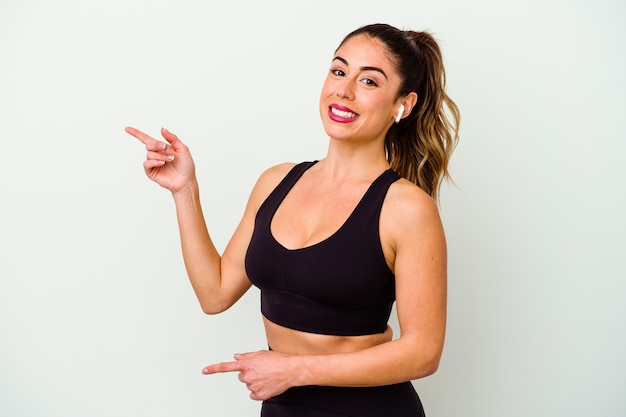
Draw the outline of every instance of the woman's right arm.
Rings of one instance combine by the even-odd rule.
[[[222,255],[218,253],[208,231],[201,206],[198,183],[195,176],[195,167],[188,148],[173,134],[164,129],[160,132],[168,143],[157,140],[134,128],[126,128],[126,132],[143,142],[148,152],[144,167],[148,177],[171,192],[175,202],[184,263],[191,283],[203,311],[208,314],[216,314],[229,308],[250,288],[251,284],[245,271],[245,256],[254,226],[254,220],[259,206],[283,177],[292,164],[283,164],[269,169],[262,174],[254,187],[249,199],[242,219]]]

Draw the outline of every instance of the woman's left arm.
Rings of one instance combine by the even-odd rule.
[[[212,365],[205,368],[204,373],[239,371],[239,379],[247,385],[253,399],[265,399],[278,394],[293,386],[314,385],[337,386],[377,386],[412,380],[430,375],[437,370],[442,353],[445,335],[447,287],[447,258],[445,237],[437,206],[428,195],[406,180],[400,180],[389,189],[381,217],[381,241],[396,278],[396,306],[401,335],[396,339],[386,343],[352,353],[322,355],[292,356],[266,351],[235,355],[235,361]]]

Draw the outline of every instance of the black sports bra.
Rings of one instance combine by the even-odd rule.
[[[307,247],[291,250],[284,247],[272,235],[270,227],[273,216],[285,197],[304,172],[317,161],[300,163],[291,170],[261,205],[256,216],[254,229],[245,259],[246,271],[251,282],[261,290],[261,313],[270,321],[292,329],[313,333],[348,336],[380,333],[385,332],[395,296],[395,279],[385,260],[379,237],[379,219],[383,201],[390,185],[401,177],[390,169],[381,174],[371,185],[347,220],[333,235],[322,241]]]

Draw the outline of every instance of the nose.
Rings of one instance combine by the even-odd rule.
[[[346,77],[342,82],[337,85],[336,94],[338,97],[350,100],[354,98],[354,86],[353,81]]]

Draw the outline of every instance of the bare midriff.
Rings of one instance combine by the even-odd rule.
[[[393,334],[392,329],[388,326],[384,333],[355,336],[345,336],[327,335],[304,332],[287,328],[274,323],[263,317],[268,345],[275,351],[287,354],[296,355],[320,355],[338,353],[349,353],[354,352],[385,343],[392,340]]]

